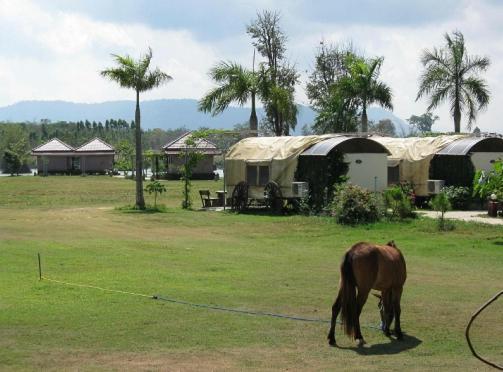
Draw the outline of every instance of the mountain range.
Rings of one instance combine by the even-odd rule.
[[[103,122],[108,119],[123,119],[129,121],[134,120],[135,101],[124,100],[98,103],[78,103],[63,101],[23,101],[4,107],[0,107],[0,122],[38,122],[43,119],[47,119],[53,122],[62,121],[99,121]],[[224,112],[216,117],[197,111],[197,100],[191,99],[160,99],[141,101],[142,128],[147,129],[159,128],[164,129],[172,129],[184,127],[190,130],[205,127],[227,129],[232,128],[235,124],[248,122],[250,109],[245,107],[230,107]],[[369,120],[378,121],[382,119],[390,119],[394,124],[398,135],[409,132],[409,127],[407,123],[390,112],[379,107],[370,107],[368,111]],[[299,134],[304,124],[312,124],[316,114],[309,106],[299,105],[298,124],[294,134]],[[260,108],[256,111],[259,118],[264,116],[264,110]]]

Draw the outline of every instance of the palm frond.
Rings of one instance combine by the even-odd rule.
[[[149,90],[173,79],[172,77],[162,71],[158,68],[151,70],[149,69],[152,56],[152,50],[149,46],[148,53],[137,61],[128,55],[124,56],[113,54],[112,55],[115,61],[118,66],[113,68],[106,69],[100,72],[102,76],[118,83],[121,87],[132,88],[139,92]]]
[[[429,93],[431,93],[430,102],[427,108],[427,111],[430,111],[434,109],[448,97],[450,92],[452,91],[451,86],[447,85],[445,86],[436,88]]]
[[[369,96],[369,104],[376,103],[385,108],[393,111],[392,98],[392,92],[389,86],[382,82],[375,82],[372,87],[371,92]]]
[[[199,101],[199,110],[205,112],[211,112],[214,116],[224,111],[232,102],[236,102],[240,105],[244,105],[249,99],[252,93],[257,93],[258,89],[258,79],[255,73],[248,70],[239,64],[233,62],[221,61],[210,70],[209,75],[219,86],[211,90]]]
[[[463,85],[462,87],[466,92],[467,96],[473,97],[474,101],[476,101],[479,110],[484,108],[488,105],[490,98],[489,91],[485,82],[482,78],[470,77],[463,81]]]
[[[472,56],[466,56],[463,65],[461,72],[462,76],[470,72],[477,73],[486,71],[487,69],[490,65],[490,61],[488,57]]]

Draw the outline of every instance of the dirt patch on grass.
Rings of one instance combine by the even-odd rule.
[[[204,353],[199,354],[195,353],[137,353],[113,352],[103,352],[95,353],[83,351],[57,352],[55,351],[42,354],[32,357],[32,365],[38,369],[55,371],[62,370],[82,370],[149,371],[159,370],[166,371],[227,370],[236,369],[236,365],[230,359],[219,353],[212,354]]]

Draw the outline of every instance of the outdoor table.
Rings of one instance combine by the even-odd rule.
[[[215,192],[219,201],[219,206],[224,206],[225,197],[227,193],[227,191],[219,190]]]

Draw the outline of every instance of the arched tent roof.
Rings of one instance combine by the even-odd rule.
[[[440,155],[454,155],[461,156],[466,155],[471,152],[503,152],[503,138],[497,137],[466,137],[457,140],[449,144],[435,154]]]
[[[325,156],[335,148],[344,153],[385,153],[389,155],[391,154],[385,146],[369,138],[361,137],[338,136],[333,138],[329,138],[315,144],[299,155],[304,156]]]

